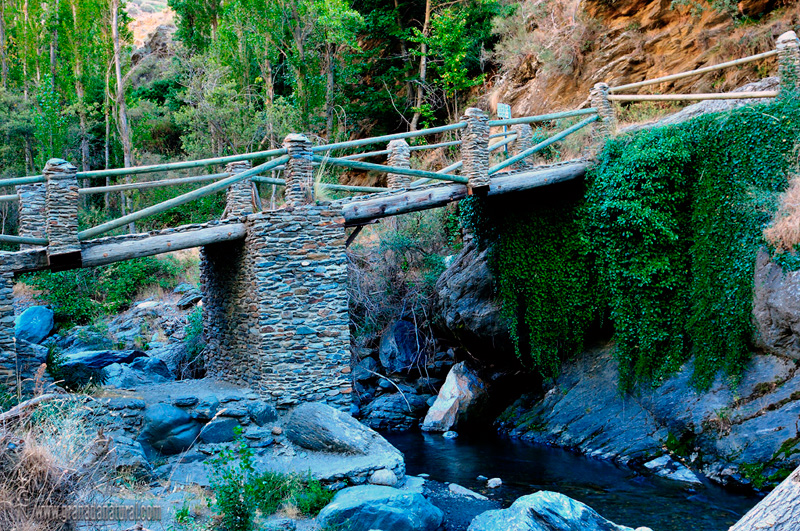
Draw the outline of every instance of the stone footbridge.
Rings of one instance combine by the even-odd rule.
[[[91,267],[193,247],[201,248],[201,275],[208,374],[212,376],[251,387],[285,407],[303,401],[324,401],[341,408],[349,405],[351,389],[346,247],[363,226],[384,217],[439,207],[472,194],[491,196],[519,192],[583,177],[589,163],[583,159],[547,166],[536,165],[533,155],[592,124],[595,146],[617,132],[612,101],[641,101],[649,99],[759,99],[777,97],[779,92],[668,95],[622,95],[617,92],[667,84],[676,79],[777,56],[783,91],[800,91],[800,42],[792,31],[780,37],[776,50],[710,67],[617,87],[598,83],[590,94],[590,108],[522,118],[490,120],[485,112],[471,107],[456,125],[314,147],[304,135],[288,135],[281,149],[172,164],[83,172],[59,158],[50,160],[41,175],[2,180],[0,186],[16,186],[16,193],[0,196],[0,200],[18,204],[19,235],[0,235],[0,242],[20,244],[20,251],[0,253],[0,381],[19,387],[32,377],[41,362],[27,345],[14,340],[13,284],[15,275],[23,272]],[[212,181],[198,189],[85,230],[78,229],[78,212],[84,195]],[[139,220],[223,190],[227,193],[224,219],[147,233],[100,237]],[[387,174],[388,189],[315,183],[314,170],[328,165]],[[97,187],[80,186],[80,181],[96,177],[124,176],[225,165],[224,173]],[[458,147],[462,160],[435,172],[410,168],[411,153],[419,149]],[[284,204],[276,210],[264,210],[259,199],[257,184],[285,185]],[[574,119],[574,124],[534,145],[532,124],[553,124],[562,119]],[[315,187],[369,195],[324,202],[315,197]],[[456,132],[460,139],[431,144],[409,145],[405,139]],[[330,153],[388,141],[384,150],[333,157]],[[386,156],[387,165],[358,160]],[[267,158],[267,162],[252,167],[252,160]],[[264,177],[281,170],[284,178]],[[500,148],[507,148],[507,156],[499,156]],[[355,227],[348,238],[346,228]]]

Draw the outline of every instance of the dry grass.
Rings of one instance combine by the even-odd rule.
[[[779,252],[791,252],[800,242],[800,174],[795,174],[790,179],[790,183],[788,188],[781,198],[781,203],[774,217],[773,222],[764,232],[765,239]]]
[[[26,531],[67,531],[75,528],[72,523],[62,521],[54,515],[34,514],[33,508],[45,506],[63,506],[79,503],[98,494],[98,487],[106,483],[101,464],[108,445],[107,440],[82,418],[80,403],[75,397],[66,396],[41,406],[31,416],[0,426],[0,529]]]

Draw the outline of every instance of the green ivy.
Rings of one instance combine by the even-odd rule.
[[[508,323],[516,354],[521,359],[531,362],[532,368],[546,377],[556,376],[562,360],[582,350],[586,332],[602,307],[602,299],[595,296],[594,280],[585,242],[580,237],[581,228],[579,214],[583,201],[583,185],[567,184],[537,190],[512,199],[493,200],[470,198],[461,203],[462,221],[477,238],[481,246],[491,244],[491,262],[496,278],[496,286],[502,305],[502,315]]]
[[[637,380],[657,383],[693,354],[695,383],[699,389],[707,389],[720,369],[734,378],[742,372],[751,352],[753,276],[757,251],[766,245],[761,234],[775,210],[778,196],[786,187],[800,128],[800,107],[796,98],[788,97],[767,105],[745,107],[726,113],[705,115],[680,125],[653,129],[617,139],[607,145],[600,164],[590,173],[584,235],[597,256],[602,285],[608,290],[623,389],[631,387]]]
[[[545,376],[556,374],[561,360],[579,351],[592,324],[607,311],[614,330],[621,388],[627,390],[640,381],[657,385],[693,356],[695,385],[700,389],[708,388],[720,370],[735,380],[749,359],[753,334],[752,307],[754,267],[758,250],[767,247],[761,232],[769,224],[796,160],[800,125],[800,99],[790,95],[770,104],[744,107],[729,112],[705,115],[678,125],[654,128],[615,138],[606,144],[598,164],[588,173],[585,185],[553,186],[515,197],[514,201],[470,198],[460,203],[461,221],[482,246],[490,247],[496,287],[517,353]],[[795,254],[775,257],[786,268],[800,266]]]

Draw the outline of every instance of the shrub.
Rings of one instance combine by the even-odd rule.
[[[98,267],[59,272],[41,272],[24,275],[22,281],[33,288],[44,292],[38,297],[49,302],[53,307],[56,320],[67,325],[75,325],[89,323],[100,314],[117,312],[127,308],[138,291],[148,286],[157,285],[166,288],[175,286],[181,267],[174,259],[157,259],[153,257],[145,257]]]
[[[223,531],[252,531],[255,520],[259,513],[264,516],[272,514],[284,507],[293,506],[303,514],[309,516],[315,516],[333,498],[333,493],[323,488],[319,482],[311,478],[270,472],[259,473],[255,470],[253,450],[248,447],[241,434],[241,428],[237,428],[237,438],[231,446],[222,450],[211,459],[211,487],[216,499],[214,509],[220,520]]]

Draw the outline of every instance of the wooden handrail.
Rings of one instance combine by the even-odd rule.
[[[773,98],[779,95],[779,91],[754,91],[750,92],[707,93],[689,94],[674,94],[652,95],[608,95],[609,101],[631,101],[635,102],[648,101],[694,101],[717,100],[748,99],[752,99]]]
[[[749,63],[774,56],[778,54],[777,50],[773,50],[762,53],[731,61],[689,71],[634,83],[627,84],[609,88],[609,93],[612,93],[676,80],[717,70]]]
[[[491,120],[487,123],[491,127],[534,123],[548,121],[597,113],[597,109],[593,108],[587,108],[542,115],[516,118],[509,119]]]
[[[337,158],[314,155],[313,160],[317,162],[367,171],[378,171],[386,173],[392,173],[409,176],[451,181],[459,183],[468,183],[468,178],[459,176],[451,176],[427,171],[419,170],[375,164]]]

